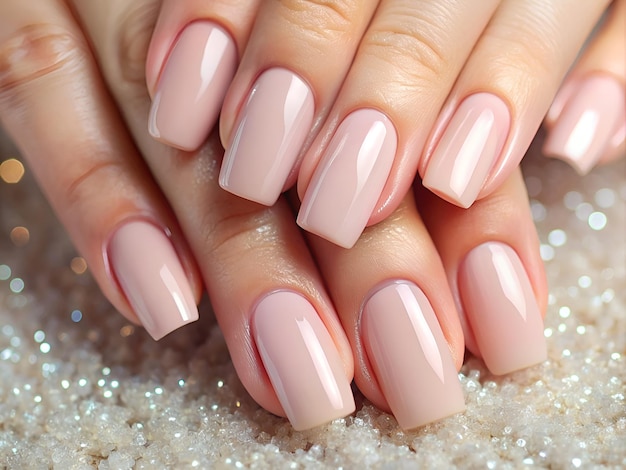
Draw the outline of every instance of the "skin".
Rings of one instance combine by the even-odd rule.
[[[377,284],[391,278],[410,279],[428,293],[457,369],[461,366],[466,345],[480,356],[460,309],[454,279],[459,264],[469,249],[487,240],[503,241],[516,250],[529,276],[537,302],[545,313],[546,285],[524,188],[517,169],[502,185],[465,212],[433,196],[424,195],[417,183],[417,198],[411,193],[391,204],[385,221],[368,228],[353,250],[345,250],[311,235],[307,240],[292,219],[297,200],[295,193],[269,208],[253,204],[222,191],[217,184],[217,172],[223,153],[217,133],[195,153],[182,152],[154,141],[147,133],[150,92],[157,78],[159,65],[174,37],[170,34],[190,19],[196,10],[168,17],[152,0],[137,2],[46,2],[31,0],[0,5],[0,122],[15,140],[107,298],[132,322],[138,320],[112,275],[102,248],[120,223],[136,217],[147,217],[167,228],[197,299],[206,287],[242,383],[260,405],[277,414],[284,415],[250,335],[250,321],[255,302],[269,291],[288,288],[309,299],[329,332],[341,358],[347,380],[354,375],[361,391],[381,408],[389,407],[364,353],[358,323],[362,301]],[[252,17],[243,14],[237,41],[240,51],[248,44]],[[148,61],[148,89],[144,81],[144,65],[151,36],[152,44]],[[245,90],[241,77],[233,85],[233,90]],[[225,119],[233,119],[234,112],[225,111]],[[224,20],[234,10],[224,9]]]
[[[344,118],[357,108],[377,109],[390,118],[398,133],[398,146],[390,174],[370,217],[369,224],[380,222],[394,210],[412,183],[417,172],[423,177],[434,148],[453,112],[464,98],[478,92],[489,93],[503,100],[511,115],[511,127],[503,149],[491,166],[477,198],[484,197],[497,188],[518,165],[536,132],[564,76],[573,63],[585,40],[610,2],[517,2],[509,0],[481,2],[477,5],[449,0],[443,2],[394,0],[358,2],[348,1],[327,3],[290,1],[260,3],[248,1],[249,10],[258,10],[255,23],[250,31],[250,17],[229,15],[233,8],[242,8],[246,2],[217,2],[213,5],[165,0],[150,47],[147,69],[148,88],[154,91],[174,40],[189,22],[198,20],[214,22],[224,27],[232,36],[242,59],[225,98],[219,125],[222,143],[228,149],[232,144],[234,126],[255,80],[266,70],[273,67],[285,68],[302,78],[311,89],[315,102],[315,116],[299,158],[284,188],[289,188],[297,181],[298,195],[303,197],[331,137]],[[604,55],[621,58],[614,51]],[[461,204],[445,195],[439,194],[453,203]],[[616,8],[623,8],[623,1],[617,1]],[[617,74],[623,82],[623,72]]]

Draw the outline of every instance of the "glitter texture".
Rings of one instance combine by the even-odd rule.
[[[4,162],[0,184],[0,468],[118,469],[209,468],[487,468],[625,468],[626,456],[626,164],[623,160],[581,179],[563,163],[538,157],[526,159],[524,169],[550,286],[549,306],[545,327],[549,356],[545,364],[504,377],[491,377],[480,360],[469,357],[460,374],[468,411],[413,432],[401,432],[394,418],[381,412],[358,394],[356,414],[311,431],[295,433],[287,422],[260,409],[244,390],[235,373],[222,336],[206,303],[201,308],[201,321],[192,328],[184,328],[156,344],[142,329],[129,324],[105,301],[35,186],[29,171],[20,175],[17,152],[0,136],[0,163]]]

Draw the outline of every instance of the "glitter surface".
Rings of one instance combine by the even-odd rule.
[[[626,164],[623,160],[581,179],[563,163],[538,157],[525,160],[525,172],[533,215],[539,231],[551,291],[545,330],[550,360],[539,366],[504,377],[491,376],[479,360],[469,357],[460,374],[467,402],[467,412],[413,432],[401,432],[394,419],[357,395],[357,413],[310,432],[294,432],[287,422],[260,409],[243,389],[230,362],[225,343],[206,304],[202,306],[199,326],[179,331],[157,344],[141,329],[129,324],[106,303],[27,172],[22,176],[16,152],[0,136],[0,163],[4,162],[0,184],[0,468],[118,469],[209,468],[488,468],[626,468]]]

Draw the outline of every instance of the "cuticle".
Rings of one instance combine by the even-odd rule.
[[[362,321],[362,316],[366,306],[368,302],[372,297],[383,289],[392,285],[396,285],[403,284],[414,286],[419,288],[416,282],[409,279],[401,278],[390,278],[379,282],[372,287],[364,297],[362,301],[359,309],[359,313],[357,318],[357,322],[359,333],[359,338],[361,337],[360,332]]]

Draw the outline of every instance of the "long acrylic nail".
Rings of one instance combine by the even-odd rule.
[[[201,21],[190,24],[182,31],[167,60],[157,86],[149,118],[149,131],[154,138],[171,146],[190,151],[200,147],[214,127],[226,93],[237,67],[237,52],[235,44],[227,32],[213,23]]]
[[[422,184],[443,198],[466,209],[475,201],[490,171],[500,156],[510,129],[510,115],[507,105],[498,97],[489,93],[477,93],[466,98],[458,107],[447,126],[427,164]]]
[[[305,430],[348,415],[356,409],[349,381],[346,377],[339,353],[329,333],[312,305],[302,295],[289,291],[276,291],[263,298],[256,307],[252,319],[254,338],[266,371],[282,406],[295,430]]]
[[[112,270],[129,303],[150,335],[157,340],[180,327],[198,319],[198,311],[190,285],[180,261],[170,241],[164,232],[152,224],[142,221],[131,221],[117,229],[110,240],[107,252]]]
[[[226,151],[219,178],[219,183],[222,188],[241,197],[269,206],[274,204],[282,192],[312,125],[314,114],[314,102],[312,92],[303,80],[290,71],[280,68],[266,70],[257,80],[241,113],[230,143]]]
[[[336,131],[312,178],[304,196],[297,221],[302,228],[345,248],[349,248],[354,245],[364,229],[381,194],[394,161],[397,144],[397,135],[394,127],[387,117],[380,112],[372,109],[360,109],[347,116]]]
[[[553,128],[549,132],[543,150],[546,155],[555,157],[566,161],[581,174],[587,174],[596,164],[610,145],[613,138],[625,124],[626,118],[626,94],[623,85],[612,77],[599,75],[587,78],[580,84],[579,88],[572,92],[567,102],[564,106]]]
[[[464,311],[473,331],[481,354],[486,365],[491,372],[498,375],[525,368],[546,361],[547,351],[542,318],[528,277],[520,259],[511,247],[499,242],[488,242],[471,250],[461,264],[458,282]]]
[[[378,381],[393,413],[402,429],[411,429],[463,411],[465,407],[464,397],[452,357],[435,314],[425,294],[414,284],[406,281],[391,282],[372,294],[365,304],[361,319],[361,329],[364,346]]]

